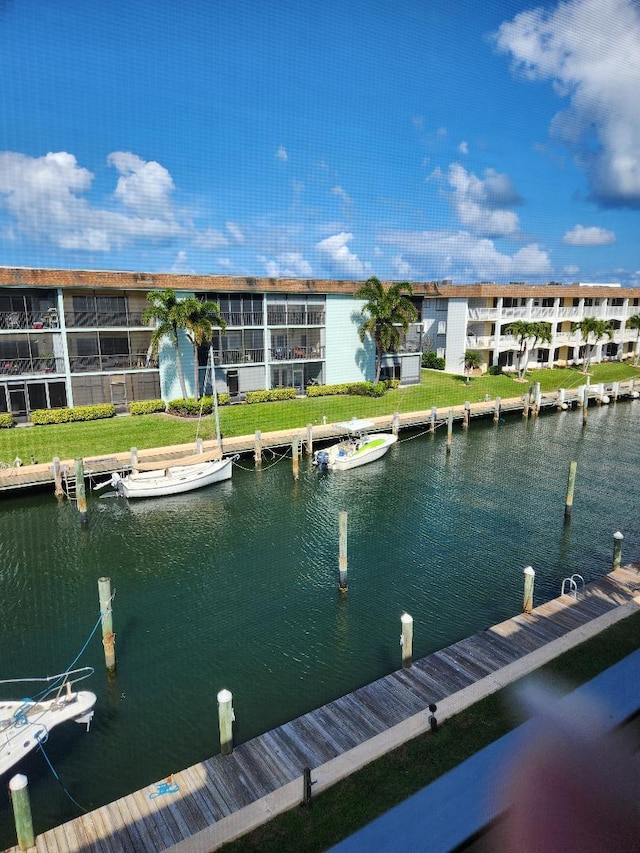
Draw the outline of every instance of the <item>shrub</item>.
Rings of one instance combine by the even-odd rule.
[[[445,366],[445,358],[439,357],[435,351],[430,351],[422,354],[422,358],[421,362],[423,368],[427,368],[440,370],[444,370]]]
[[[165,404],[163,400],[159,399],[151,399],[153,400],[134,401],[129,404],[128,408],[131,415],[142,415],[156,413],[165,411]]]
[[[397,389],[400,385],[400,380],[396,379],[385,379],[384,384],[386,389]]]
[[[14,426],[14,422],[11,413],[2,413],[0,416],[0,429],[10,428]]]
[[[297,396],[297,390],[294,388],[276,388],[276,389],[252,391],[246,393],[246,403],[257,403],[288,400],[293,399]]]
[[[197,417],[201,415],[210,415],[213,411],[213,396],[205,396],[198,400],[190,397],[186,400],[179,398],[169,401],[166,405],[166,411],[171,414],[183,417]],[[218,406],[228,405],[230,401],[230,395],[227,393],[218,394]]]
[[[35,425],[39,425],[54,424],[110,418],[115,416],[115,408],[113,404],[96,404],[98,405],[80,406],[72,408],[42,409],[33,410],[31,414],[31,422]]]
[[[321,385],[311,385],[307,387],[306,391],[307,397],[314,397],[334,395],[347,394],[347,386],[346,382],[341,384]]]
[[[357,396],[373,397],[377,398],[383,396],[386,390],[385,384],[382,382],[375,383],[369,382],[360,382],[358,383],[352,383],[347,385],[347,394]]]
[[[500,375],[503,373],[503,369],[501,365],[491,365],[488,369],[488,374],[491,375]]]

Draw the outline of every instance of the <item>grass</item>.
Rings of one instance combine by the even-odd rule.
[[[223,436],[252,435],[257,429],[263,432],[291,428],[304,428],[308,423],[321,424],[324,416],[330,422],[348,419],[355,415],[360,417],[409,412],[484,400],[487,395],[505,399],[522,396],[529,384],[516,382],[511,375],[473,377],[467,385],[466,378],[432,370],[422,370],[421,384],[387,391],[383,398],[372,398],[344,396],[296,399],[291,401],[222,407],[219,412]],[[176,418],[165,415],[146,415],[97,421],[0,430],[0,460],[10,462],[18,455],[26,464],[32,456],[39,461],[47,461],[56,455],[63,459],[104,455],[128,451],[132,446],[141,449],[194,442],[198,428],[197,420]],[[528,383],[539,381],[543,392],[550,392],[562,387],[568,389],[584,384],[584,374],[572,369],[537,370],[528,375]],[[591,383],[620,381],[640,375],[639,369],[625,363],[611,362],[592,366]],[[200,436],[206,440],[215,438],[212,418],[204,418],[200,425]]]
[[[224,846],[225,853],[284,853],[289,850],[298,853],[318,853],[335,844],[414,793],[518,725],[511,700],[513,686],[495,693],[445,722],[436,736],[418,737],[372,763],[314,798],[312,808],[296,808],[274,819],[238,840]],[[637,649],[640,636],[640,612],[619,622],[596,637],[565,653],[540,669],[537,673],[563,680],[568,691],[585,682]]]

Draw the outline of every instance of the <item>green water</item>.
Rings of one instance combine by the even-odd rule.
[[[97,672],[85,685],[99,696],[91,733],[71,723],[52,731],[45,750],[70,793],[89,810],[218,752],[216,692],[225,687],[233,691],[238,743],[400,667],[400,616],[405,610],[414,617],[414,656],[419,657],[516,613],[522,604],[522,569],[530,563],[536,570],[536,603],[558,595],[563,578],[577,571],[588,581],[610,569],[613,532],[624,532],[624,561],[640,559],[638,496],[640,402],[620,402],[616,407],[591,408],[586,431],[579,411],[545,415],[534,421],[472,422],[469,431],[455,430],[452,455],[446,457],[444,432],[431,436],[405,432],[382,460],[347,472],[320,473],[302,461],[299,482],[293,483],[290,458],[259,471],[234,469],[233,480],[190,495],[130,503],[102,492],[89,495],[89,525],[81,525],[75,507],[44,494],[5,499],[0,505],[0,678],[47,675],[63,670],[80,650],[98,618],[97,578],[107,574],[116,590],[114,613],[118,675],[112,684],[104,676],[101,640],[96,634],[79,663],[93,665]],[[29,777],[36,832],[78,815],[40,754],[33,754],[18,768]],[[338,511],[348,510],[348,594],[338,591]],[[573,518],[568,528],[562,522],[570,460],[579,462]],[[0,796],[0,848],[15,842],[9,798]]]

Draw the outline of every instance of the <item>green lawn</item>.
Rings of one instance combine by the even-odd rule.
[[[584,384],[584,375],[574,369],[550,369],[530,372],[527,384],[517,382],[509,375],[475,377],[467,385],[465,378],[432,370],[423,370],[421,384],[388,391],[382,399],[342,396],[298,399],[284,402],[229,406],[220,408],[221,429],[224,436],[251,435],[257,430],[264,432],[290,428],[304,428],[308,423],[321,424],[324,416],[330,422],[348,419],[354,416],[362,417],[409,412],[484,400],[487,395],[504,399],[521,396],[531,383],[538,380],[544,393],[563,387],[569,389]],[[199,425],[196,420],[179,419],[164,415],[130,416],[99,421],[0,430],[0,460],[10,462],[18,455],[26,464],[32,456],[39,461],[48,461],[54,456],[73,458],[124,452],[133,447],[141,449],[193,442]],[[640,370],[624,363],[611,362],[594,365],[590,383],[617,381],[640,376]],[[205,418],[200,425],[200,436],[205,439],[213,439],[215,431],[211,418]]]

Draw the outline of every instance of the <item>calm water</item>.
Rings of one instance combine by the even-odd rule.
[[[473,422],[467,433],[455,430],[452,456],[446,457],[444,431],[433,436],[405,433],[384,460],[351,472],[322,474],[302,463],[299,483],[292,481],[290,459],[257,472],[235,468],[233,481],[190,495],[136,503],[98,493],[89,496],[89,524],[81,527],[76,508],[47,494],[8,499],[0,503],[0,678],[54,674],[65,668],[80,650],[98,618],[97,578],[107,574],[116,590],[113,612],[119,675],[110,685],[103,673],[102,642],[97,634],[79,663],[93,665],[97,672],[85,685],[99,695],[92,730],[69,724],[53,732],[45,749],[66,786],[86,809],[94,808],[218,752],[216,693],[225,686],[234,693],[236,743],[247,739],[400,667],[400,616],[405,610],[414,616],[414,654],[417,658],[516,613],[522,602],[522,568],[531,563],[536,571],[536,603],[558,595],[563,577],[579,571],[588,581],[610,569],[613,531],[624,531],[624,561],[640,559],[638,496],[640,402],[591,409],[585,433],[580,412],[545,415],[527,423],[516,417],[497,427],[490,422]],[[19,768],[29,776],[36,832],[78,815],[40,755],[35,753]],[[349,591],[342,596],[337,589],[338,511],[349,511]],[[562,524],[569,460],[579,461],[573,519],[568,529]],[[0,796],[0,848],[15,841],[8,795]]]

